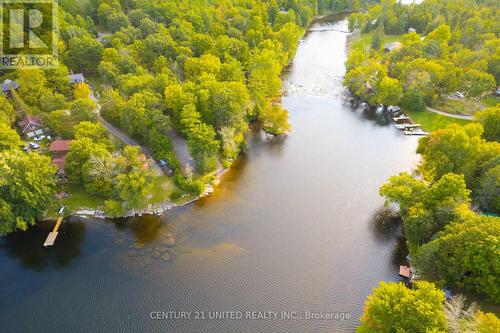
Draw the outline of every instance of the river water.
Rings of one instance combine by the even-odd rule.
[[[332,23],[337,18],[327,18],[317,22],[303,40],[284,83],[289,93],[283,101],[290,114],[293,131],[284,141],[270,141],[257,131],[248,138],[248,153],[223,178],[214,195],[160,217],[149,217],[120,221],[99,221],[72,219],[63,223],[60,235],[54,247],[46,249],[41,246],[51,226],[44,224],[25,233],[19,233],[0,240],[0,332],[96,332],[100,331],[139,332],[153,331],[184,332],[352,332],[358,323],[365,298],[381,280],[397,281],[397,268],[404,255],[399,228],[387,222],[391,220],[377,189],[390,175],[413,168],[418,158],[415,152],[417,139],[403,136],[385,119],[379,119],[369,111],[363,112],[343,102],[346,95],[341,83],[345,70],[347,23],[345,19]],[[208,319],[216,311],[260,311],[277,311],[276,319]],[[206,319],[172,319],[154,320],[150,318],[153,311],[200,311],[204,311]],[[307,311],[342,313],[342,318],[317,320],[305,318]],[[284,319],[281,311],[295,312],[295,319]]]

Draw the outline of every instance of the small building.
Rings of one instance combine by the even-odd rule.
[[[384,51],[389,53],[400,48],[403,45],[399,42],[391,42],[393,43],[388,43],[384,45]]]
[[[72,72],[69,76],[70,84],[75,84],[84,83],[85,81],[84,75],[81,73],[73,74]]]
[[[26,136],[30,139],[43,134],[43,126],[42,121],[38,117],[30,115],[26,115],[18,124],[21,129],[21,134]]]
[[[71,140],[57,140],[52,142],[49,148],[49,150],[52,154],[52,162],[58,169],[58,173],[62,174],[64,171],[65,162],[65,158],[67,154],[70,150],[70,146]]]
[[[415,28],[410,27],[408,30],[408,33],[416,33],[417,32]]]
[[[399,276],[409,279],[411,276],[411,268],[407,266],[403,265],[400,265],[399,272]]]
[[[11,97],[11,92],[12,90],[16,90],[19,88],[19,84],[15,81],[9,80],[11,79],[7,79],[1,84],[2,88],[2,91],[6,97]]]

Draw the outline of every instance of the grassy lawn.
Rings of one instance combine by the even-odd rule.
[[[85,190],[82,185],[69,185],[67,191],[70,195],[70,197],[66,199],[63,199],[63,204],[67,206],[70,211],[74,211],[80,209],[81,207],[85,207],[93,209],[96,209],[103,206],[105,199],[88,193]]]
[[[154,178],[153,182],[152,197],[150,200],[151,203],[159,203],[168,200],[173,192],[178,189],[177,187],[171,178],[166,176],[159,176]]]
[[[500,102],[500,98],[492,95],[488,95],[490,96],[485,97],[482,101],[483,104],[489,107],[493,107],[498,105]]]
[[[434,107],[439,110],[449,113],[463,115],[473,115],[480,110],[484,109],[485,105],[481,102],[466,98],[462,99],[456,99],[446,98],[435,103]]]
[[[198,196],[189,193],[185,193],[183,196],[175,200],[172,200],[172,202],[178,205],[181,205],[197,198]]]
[[[463,126],[472,122],[465,120],[452,118],[441,115],[427,111],[413,112],[405,111],[406,114],[411,117],[414,122],[422,125],[422,127],[424,130],[429,132],[438,129],[446,127],[448,124],[455,123]]]
[[[363,33],[360,35],[355,37],[352,41],[355,48],[362,48],[366,50],[371,48],[374,32],[375,31],[372,31],[368,33]],[[400,40],[400,39],[402,35],[385,35],[383,39],[382,45],[388,43],[394,42]]]

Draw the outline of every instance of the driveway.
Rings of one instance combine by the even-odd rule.
[[[472,121],[475,119],[474,116],[468,115],[461,115],[453,114],[442,111],[429,107],[427,107],[427,110],[434,113],[442,115],[448,117],[452,118],[465,120]]]

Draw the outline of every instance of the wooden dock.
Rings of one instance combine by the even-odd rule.
[[[50,232],[46,240],[45,239],[44,247],[52,246],[54,243],[58,235],[58,230],[63,220],[63,216],[59,216],[55,225],[52,232]]]

